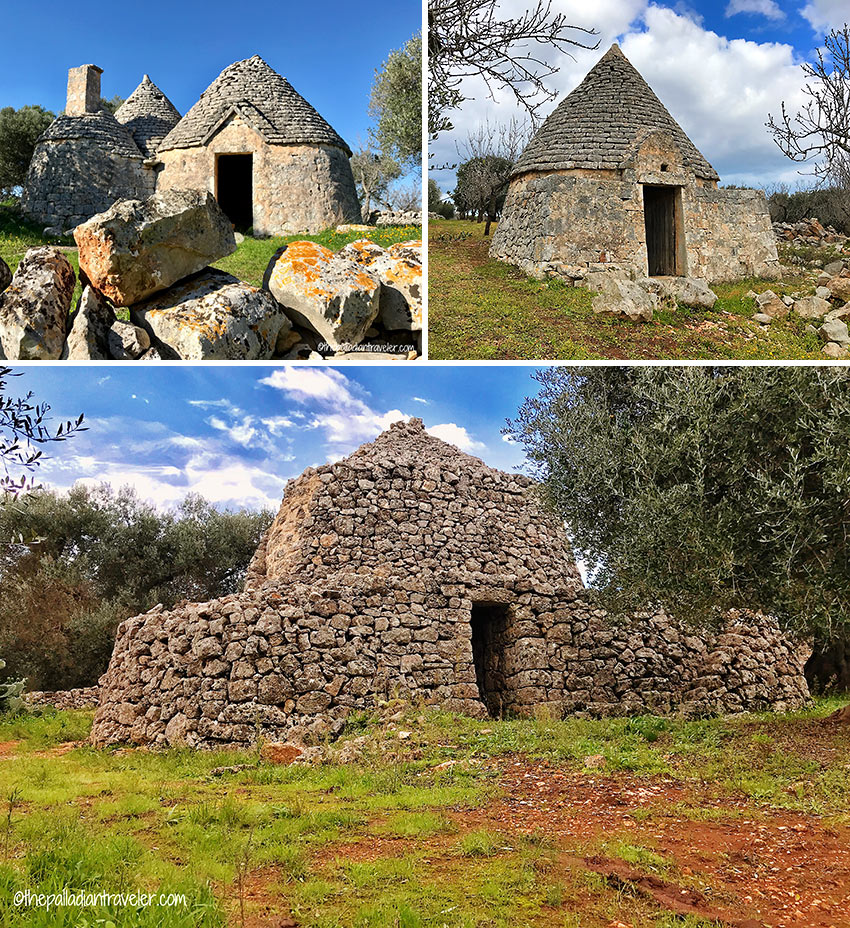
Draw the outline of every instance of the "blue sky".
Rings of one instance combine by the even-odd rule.
[[[333,0],[318,3],[270,2],[263,0],[246,5],[218,0],[147,0],[143,3],[88,0],[75,4],[46,0],[36,3],[13,0],[3,3],[3,49],[0,58],[0,107],[40,104],[56,113],[64,108],[68,68],[90,62],[103,68],[102,95],[127,97],[147,72],[183,115],[221,71],[235,61],[258,54],[291,82],[355,149],[359,138],[365,140],[369,123],[368,102],[373,75],[392,50],[401,47],[421,26],[420,0],[368,0],[367,4]]]
[[[769,113],[778,113],[783,99],[795,111],[803,101],[801,62],[812,60],[830,27],[841,27],[850,17],[849,0],[592,0],[552,0],[552,10],[564,13],[573,25],[598,29],[598,50],[574,49],[574,59],[547,47],[535,51],[560,69],[548,82],[559,98],[542,110],[545,117],[579,82],[615,40],[721,176],[722,182],[764,187],[783,182],[793,187],[810,182],[777,149],[764,125]],[[482,123],[503,124],[519,113],[508,94],[500,93],[492,100],[479,80],[469,79],[463,89],[471,99],[453,117],[455,132],[442,134],[433,148],[432,166],[464,161],[463,142]],[[528,6],[527,0],[498,0],[504,16],[517,16]],[[454,187],[454,171],[431,172],[444,192]]]
[[[9,381],[9,394],[20,395],[31,389],[38,401],[50,403],[55,421],[85,414],[89,430],[49,448],[38,478],[46,485],[64,489],[80,480],[134,486],[142,497],[162,507],[172,506],[193,490],[220,506],[278,507],[285,481],[312,466],[341,458],[402,417],[420,416],[430,432],[504,470],[520,469],[523,459],[520,448],[506,442],[500,433],[506,418],[514,416],[524,397],[536,392],[532,366],[347,366],[343,368],[294,366],[268,367],[249,365],[140,367],[127,365],[90,367],[67,365],[31,365]]]

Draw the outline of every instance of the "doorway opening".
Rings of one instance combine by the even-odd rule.
[[[253,156],[249,154],[223,154],[217,156],[216,167],[216,197],[220,206],[237,231],[244,232],[253,227],[253,199],[252,164]]]
[[[680,187],[643,185],[644,212],[649,276],[682,276],[684,272],[681,250],[683,239],[681,232],[681,191]]]
[[[505,654],[505,642],[508,620],[508,607],[504,604],[484,602],[473,604],[471,616],[472,648],[476,679],[480,697],[485,705],[490,716],[494,718],[502,718],[506,707],[506,684],[504,664]]]

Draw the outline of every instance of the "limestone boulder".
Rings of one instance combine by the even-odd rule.
[[[345,246],[340,252],[378,276],[382,286],[378,321],[386,330],[422,331],[422,293],[422,244],[419,240],[393,244],[386,250],[372,241],[363,239]]]
[[[62,357],[69,360],[136,360],[150,347],[150,338],[144,330],[130,323],[117,319],[112,305],[88,284],[81,295]]]
[[[798,316],[808,319],[822,319],[829,313],[832,307],[828,301],[816,295],[796,300],[793,306],[793,310]]]
[[[846,320],[850,315],[850,301],[839,308],[830,310],[825,317],[824,321],[829,322],[836,319],[841,320]]]
[[[131,321],[146,331],[160,352],[184,360],[264,360],[273,357],[279,339],[288,340],[291,324],[286,314],[269,293],[252,286],[220,270],[208,269],[167,290],[131,307]]]
[[[818,330],[818,334],[823,342],[833,342],[842,347],[847,347],[850,343],[850,335],[847,324],[840,320],[833,320],[829,322],[825,322]]]
[[[6,290],[10,284],[13,276],[11,270],[4,260],[0,256],[0,292]]]
[[[758,311],[773,318],[784,318],[788,316],[790,310],[787,304],[773,290],[768,290],[756,296],[756,303],[758,307]]]
[[[631,320],[648,322],[652,320],[654,311],[658,304],[658,298],[656,294],[643,287],[637,282],[613,278],[608,278],[595,283],[599,290],[593,299],[592,306],[594,313],[624,318]]]
[[[76,282],[74,271],[66,257],[58,249],[47,247],[29,249],[20,263],[7,289],[0,293],[0,347],[8,360],[58,360],[64,347],[69,312]]]
[[[705,280],[698,278],[668,277],[666,278],[656,279],[652,282],[657,286],[659,295],[662,299],[689,307],[709,310],[713,309],[718,297],[710,288]]]
[[[845,276],[849,272],[843,272],[841,276],[835,277],[831,279],[827,286],[831,293],[833,298],[843,301],[850,301],[850,276]]]
[[[844,360],[850,357],[850,348],[842,346],[834,342],[828,342],[823,349],[823,354],[828,358],[835,360]]]
[[[264,279],[264,286],[295,324],[316,332],[333,351],[361,343],[380,310],[381,283],[374,273],[344,254],[335,254],[325,247],[311,242],[298,241],[277,251],[268,265]]]
[[[232,253],[236,247],[232,226],[210,192],[171,190],[153,196],[146,200],[120,200],[108,210],[95,216],[74,230],[74,237],[79,248],[80,265],[94,288],[118,306],[133,305],[203,269],[212,262]]]

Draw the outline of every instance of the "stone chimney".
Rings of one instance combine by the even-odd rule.
[[[75,116],[97,112],[100,108],[100,93],[102,69],[92,64],[86,64],[69,70],[67,92],[66,115]]]

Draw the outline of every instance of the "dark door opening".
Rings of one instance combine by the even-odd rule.
[[[228,154],[217,156],[217,199],[223,211],[237,230],[243,232],[253,227],[253,207],[252,154]]]
[[[675,187],[661,187],[644,185],[643,190],[645,225],[649,276],[678,276],[681,272],[679,265],[679,241],[677,215],[679,190]]]
[[[491,717],[498,718],[504,714],[506,686],[504,664],[505,639],[508,617],[508,608],[505,604],[489,603],[477,603],[472,606],[471,620],[473,657],[477,684],[480,695]]]

